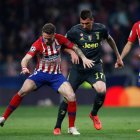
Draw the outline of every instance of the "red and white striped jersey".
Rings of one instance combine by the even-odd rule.
[[[128,41],[132,42],[133,44],[138,36],[139,46],[140,44],[140,21],[139,21],[137,22],[133,25],[132,29],[128,38]]]
[[[37,58],[37,65],[36,67],[37,71],[41,71],[51,73],[49,74],[53,73],[56,74],[61,73],[61,60],[60,51],[62,44],[65,47],[72,49],[74,45],[74,44],[67,39],[67,38],[62,35],[58,34],[55,34],[55,38],[54,41],[51,46],[49,46],[43,43],[43,38],[41,37],[38,38],[32,45],[30,49],[27,54],[32,55],[30,56],[35,56],[36,54]]]

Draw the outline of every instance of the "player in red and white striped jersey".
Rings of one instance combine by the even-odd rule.
[[[74,92],[71,86],[64,76],[61,74],[61,70],[60,66],[61,60],[60,53],[61,45],[74,50],[82,60],[83,62],[84,67],[92,67],[94,64],[92,60],[87,59],[80,49],[66,38],[60,34],[56,34],[55,31],[56,30],[54,25],[50,23],[48,23],[43,26],[42,31],[42,35],[38,40],[34,42],[29,51],[21,61],[22,71],[21,73],[24,74],[30,73],[29,69],[28,68],[28,63],[36,54],[38,57],[38,61],[36,69],[36,71],[26,79],[22,87],[11,100],[10,103],[7,108],[2,117],[0,117],[0,125],[3,126],[5,121],[10,115],[20,104],[24,96],[36,89],[37,89],[43,85],[46,84],[53,88],[56,92],[57,91],[65,97],[68,101],[68,109],[69,125],[69,129],[71,129],[73,135],[78,135],[80,134],[75,127],[74,122],[75,124],[76,112],[76,100]]]
[[[123,59],[129,52],[131,50],[132,46],[135,42],[135,41],[138,37],[139,44],[140,46],[140,21],[136,22],[133,26],[132,29],[128,38],[128,40],[121,54],[121,58]],[[120,67],[117,65],[116,63],[116,67]]]
[[[130,51],[132,47],[135,42],[135,41],[138,37],[139,44],[140,46],[140,21],[139,21],[135,23],[132,28],[130,34],[128,38],[128,40],[126,44],[123,49],[122,53],[121,54],[121,58],[123,59]],[[121,67],[123,66],[119,66],[119,65],[117,62],[115,66],[117,69],[117,67]]]
[[[72,43],[67,39],[63,36],[59,34],[54,33],[54,39],[51,45],[50,44],[46,44],[45,41],[45,35],[43,32],[43,36],[42,36],[33,43],[31,48],[27,54],[31,55],[32,57],[37,54],[38,54],[37,56],[38,60],[37,67],[36,66],[37,71],[41,71],[50,73],[51,75],[51,73],[58,74],[56,73],[61,73],[61,69],[60,66],[61,60],[60,53],[61,45],[65,45],[63,47],[65,46],[71,49],[75,45]]]
[[[135,23],[134,24],[131,30],[130,34],[128,38],[128,40],[121,54],[121,58],[123,59],[130,51],[137,38],[138,38],[139,44],[140,46],[140,21],[139,21]],[[140,88],[140,71],[139,69],[138,81],[138,85]],[[117,65],[116,63],[116,67],[119,67],[118,63]],[[140,132],[140,129],[136,130],[139,132]],[[139,56],[140,58],[140,55]]]
[[[140,21],[139,21],[135,23],[132,28],[130,34],[128,38],[128,40],[124,48],[123,49],[123,50],[121,54],[121,58],[123,59],[130,51],[137,38],[138,38],[139,44],[140,46]],[[117,64],[116,62],[116,67],[121,67]]]

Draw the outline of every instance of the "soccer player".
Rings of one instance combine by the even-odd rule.
[[[113,39],[109,34],[108,31],[104,25],[99,23],[95,23],[93,17],[92,12],[89,10],[82,10],[80,14],[80,24],[74,26],[68,31],[66,35],[68,39],[78,45],[79,49],[80,48],[87,58],[91,59],[95,62],[93,67],[84,69],[82,65],[82,61],[79,59],[78,61],[76,57],[72,57],[72,62],[75,62],[80,64],[75,64],[73,65],[69,75],[68,79],[72,86],[75,92],[81,84],[85,81],[87,81],[96,91],[96,95],[95,100],[92,111],[91,111],[89,115],[93,122],[96,129],[99,130],[102,128],[102,125],[97,114],[99,109],[100,109],[103,104],[105,98],[106,88],[106,83],[105,76],[103,70],[101,56],[101,44],[103,40],[106,40],[111,47],[114,51],[117,58],[117,61],[118,65],[123,66],[123,63],[115,43]],[[60,106],[58,113],[57,121],[53,132],[55,136],[56,135],[60,135],[61,133],[61,125],[67,111],[68,103],[66,100],[63,100]],[[71,56],[75,56],[71,50],[67,49],[66,51],[73,55]]]
[[[135,23],[134,24],[131,30],[130,34],[128,38],[128,40],[124,48],[123,49],[122,53],[121,54],[121,58],[123,59],[130,51],[132,47],[136,40],[137,37],[140,45],[140,21],[138,21]],[[139,87],[140,85],[140,80],[138,83]],[[140,74],[139,77],[140,79]]]
[[[123,59],[130,51],[137,38],[138,38],[139,44],[140,46],[140,21],[138,21],[135,23],[134,24],[131,30],[130,34],[128,38],[128,40],[124,48],[123,49],[122,53],[121,54],[121,58]],[[139,70],[138,81],[138,85],[140,88],[140,72]],[[139,132],[140,132],[140,129],[136,130]],[[119,67],[118,64],[115,66]]]
[[[82,59],[84,67],[91,67],[94,65],[92,61],[92,60],[87,59],[80,49],[75,46],[75,45],[62,35],[55,33],[55,29],[56,30],[54,25],[50,23],[48,23],[43,26],[42,31],[42,36],[37,39],[32,45],[30,49],[21,62],[22,71],[20,72],[23,74],[29,74],[30,72],[28,68],[28,63],[36,54],[38,58],[38,61],[37,66],[35,72],[28,77],[25,81],[22,87],[15,95],[11,100],[9,104],[2,117],[0,117],[0,125],[3,126],[5,121],[7,120],[10,115],[20,104],[24,96],[36,89],[37,89],[43,85],[46,84],[53,88],[54,90],[59,92],[61,94],[67,99],[68,103],[68,109],[69,125],[69,129],[70,133],[74,135],[78,135],[80,134],[77,130],[74,125],[76,116],[76,100],[74,92],[71,86],[61,73],[60,62],[61,64],[61,59],[60,55],[61,45],[62,45],[70,49],[73,49],[79,56]]]

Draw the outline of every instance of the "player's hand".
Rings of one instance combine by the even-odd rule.
[[[115,68],[120,68],[124,67],[124,64],[121,58],[118,58],[115,64]]]
[[[79,64],[79,58],[77,54],[73,51],[71,53],[71,60],[73,64]]]
[[[28,68],[26,67],[22,67],[22,70],[20,74],[30,74],[30,72]]]
[[[88,67],[86,68],[91,68],[95,65],[94,64],[95,61],[88,59],[86,57],[82,59],[84,68]]]

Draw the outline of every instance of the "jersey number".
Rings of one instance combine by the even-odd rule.
[[[104,79],[105,78],[103,73],[99,72],[97,72],[96,74],[95,72],[96,78],[96,79],[100,79],[98,78]]]

